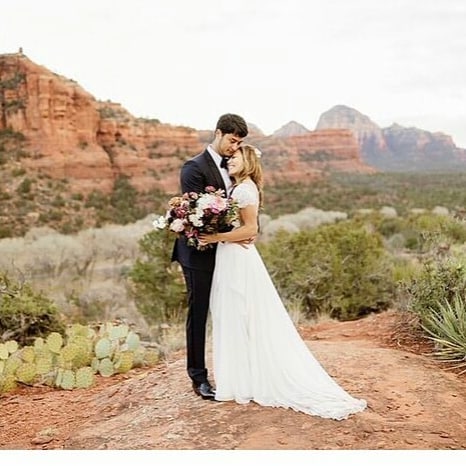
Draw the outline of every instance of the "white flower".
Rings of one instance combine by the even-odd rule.
[[[152,224],[155,229],[159,229],[161,230],[167,227],[167,221],[165,216],[159,216],[159,217],[155,219],[152,223]]]
[[[178,219],[173,220],[173,221],[170,226],[170,230],[171,230],[178,233],[182,232],[184,229],[184,223],[182,219],[176,218]]]
[[[197,212],[195,213],[197,214],[190,214],[188,218],[192,225],[196,227],[202,227],[203,225],[203,223]]]
[[[210,194],[203,194],[198,200],[197,204],[197,208],[201,210],[202,211],[210,206],[210,205],[214,200],[215,198],[216,197]]]
[[[224,211],[227,207],[227,199],[211,193],[203,194],[199,199],[197,203],[196,211],[200,210],[203,214],[204,209],[211,209],[219,211]]]

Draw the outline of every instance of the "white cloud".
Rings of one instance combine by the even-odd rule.
[[[370,0],[249,0],[245,1],[197,0],[109,0],[51,1],[17,0],[1,7],[0,26],[0,53],[14,52],[21,46],[29,58],[78,82],[98,99],[118,101],[136,116],[154,117],[168,123],[189,125],[199,129],[211,129],[220,113],[237,112],[269,134],[290,120],[296,120],[313,130],[321,113],[338,103],[354,107],[382,126],[396,122],[452,135],[457,144],[466,147],[466,60],[466,37],[463,32],[466,21],[466,5],[463,0],[436,1],[401,0],[381,3]]]

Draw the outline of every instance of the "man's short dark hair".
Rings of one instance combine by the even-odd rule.
[[[238,137],[245,138],[248,134],[248,129],[246,121],[242,117],[238,115],[229,113],[221,116],[218,121],[216,126],[216,130],[218,129],[224,134],[232,134]]]

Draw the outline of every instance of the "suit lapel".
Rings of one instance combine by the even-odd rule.
[[[218,168],[213,159],[207,150],[204,150],[203,156],[207,169],[208,176],[206,177],[210,180],[215,180],[215,185],[222,189],[226,192],[226,187]]]

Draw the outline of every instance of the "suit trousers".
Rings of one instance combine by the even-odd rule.
[[[208,373],[205,361],[206,329],[209,307],[210,294],[213,275],[213,271],[199,270],[186,267],[182,267],[186,284],[188,303],[188,311],[186,323],[187,366],[188,375],[196,385],[207,381]]]

